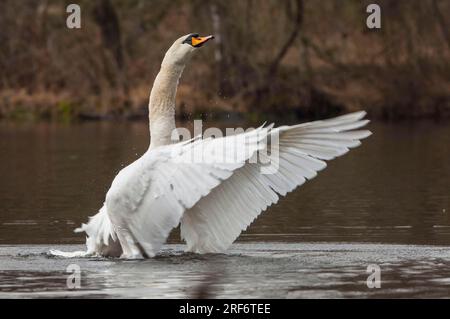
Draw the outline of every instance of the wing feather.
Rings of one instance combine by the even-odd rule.
[[[171,230],[178,225],[184,212],[192,208],[201,198],[206,196],[224,180],[230,177],[235,170],[245,165],[252,155],[262,147],[260,140],[267,136],[268,128],[260,128],[248,133],[217,139],[194,140],[190,143],[182,143],[160,147],[149,152],[119,173],[115,179],[107,195],[106,204],[109,216],[118,229],[125,228],[130,232],[134,242],[142,248],[147,256],[154,256],[166,240]],[[239,214],[235,212],[230,214],[226,221],[214,216],[202,216],[203,220],[210,217],[208,226],[211,225],[218,230],[211,234],[215,242],[230,236],[228,231],[218,229],[223,221],[231,229],[237,229],[243,227]],[[239,193],[231,192],[219,204],[214,204],[216,209],[222,211],[231,206],[237,209],[242,205],[245,199]],[[198,162],[194,156],[202,156]],[[233,198],[239,201],[234,203]]]
[[[154,256],[166,240],[171,230],[181,222],[181,234],[187,243],[188,250],[201,253],[223,251],[249,226],[260,213],[306,181],[315,177],[319,171],[326,167],[326,161],[345,154],[349,149],[360,145],[359,140],[369,136],[370,132],[366,130],[357,130],[369,122],[363,119],[365,112],[357,112],[332,119],[276,128],[261,127],[253,131],[223,138],[195,139],[191,141],[157,148],[147,153],[140,159],[119,173],[107,195],[106,204],[108,214],[116,227],[127,227],[136,243],[140,245],[148,256]],[[267,167],[268,163],[278,168],[270,174],[263,173],[263,168]],[[268,137],[270,141],[269,147],[265,141]]]
[[[258,151],[260,161],[256,163],[247,163],[234,171],[231,177],[223,181],[206,196],[201,198],[193,207],[185,212],[181,221],[181,234],[187,244],[187,250],[200,253],[213,252],[220,252],[228,248],[241,232],[247,228],[260,213],[279,200],[279,196],[284,196],[306,181],[315,177],[319,171],[326,167],[326,161],[347,153],[350,149],[360,145],[360,139],[368,137],[371,133],[367,130],[356,130],[368,124],[368,120],[362,120],[366,113],[361,111],[328,120],[318,121],[292,126],[285,126],[274,129],[270,132],[271,136],[278,135],[279,144],[270,145],[278,157],[270,156],[271,162],[279,167],[274,174],[262,174],[262,169],[269,158],[265,151]]]

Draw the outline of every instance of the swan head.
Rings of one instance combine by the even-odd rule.
[[[184,66],[188,62],[192,55],[197,49],[201,47],[210,40],[215,37],[211,35],[202,37],[195,33],[185,35],[176,40],[166,53],[162,63],[163,66],[171,65],[175,65]]]

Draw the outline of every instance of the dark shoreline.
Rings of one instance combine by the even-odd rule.
[[[181,114],[176,116],[177,121],[184,123],[200,119],[206,121],[229,122],[239,122],[258,123],[262,121],[290,123],[304,122],[329,118],[353,112],[354,111],[330,112],[326,112],[318,114],[302,114],[303,112],[292,110],[288,110],[285,114],[281,115],[277,113],[231,112],[222,111],[214,112],[199,112],[194,115],[188,114]],[[0,123],[39,123],[43,122],[54,123],[72,123],[95,122],[144,122],[148,121],[148,117],[147,113],[141,112],[132,112],[125,114],[105,114],[107,115],[96,114],[80,113],[75,116],[66,117],[52,116],[38,116],[30,112],[18,117],[4,116],[0,116]],[[394,117],[388,117],[375,114],[368,110],[368,119],[386,123],[407,122],[433,121],[439,123],[443,122],[445,123],[450,120],[450,114],[426,114],[418,116],[402,115],[398,115]]]

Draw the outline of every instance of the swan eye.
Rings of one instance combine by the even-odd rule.
[[[214,38],[214,36],[210,35],[211,36],[202,37],[197,34],[191,34],[182,42],[185,43],[197,48],[202,46],[205,43],[210,40]]]
[[[196,34],[191,34],[182,42],[188,44],[192,46],[195,46],[195,40],[198,40],[200,36],[199,35],[199,34],[194,33]]]

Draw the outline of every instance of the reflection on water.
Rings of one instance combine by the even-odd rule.
[[[257,241],[261,240],[302,242],[307,241],[336,241],[435,244],[450,244],[450,146],[450,124],[423,123],[371,124],[370,128],[375,134],[368,139],[363,141],[363,145],[343,157],[333,161],[317,178],[305,184],[266,212],[240,237],[240,241]],[[115,174],[145,151],[149,142],[147,122],[124,123],[104,122],[68,125],[43,123],[35,124],[16,124],[0,123],[0,244],[83,243],[84,236],[71,231],[95,212],[102,204],[106,192]],[[170,242],[179,242],[178,234],[173,232]],[[222,125],[232,127],[237,124]]]

